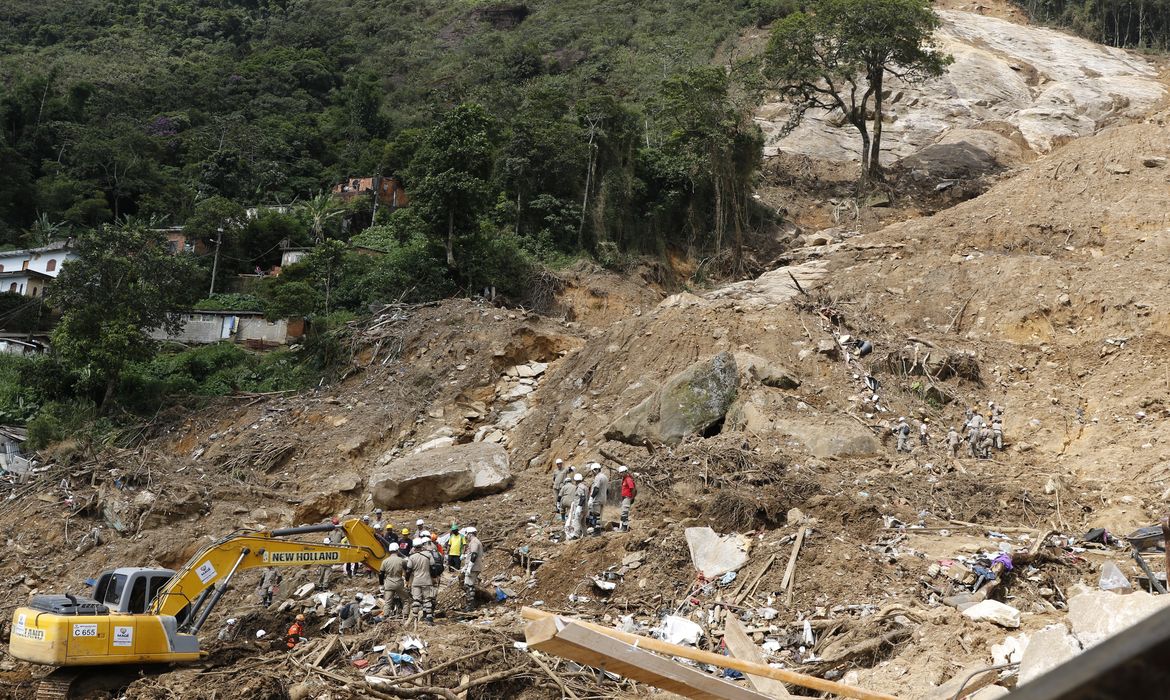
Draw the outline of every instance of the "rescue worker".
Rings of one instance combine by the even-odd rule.
[[[947,434],[947,445],[952,459],[956,459],[962,439],[954,426],[951,426]]]
[[[459,571],[462,567],[462,562],[461,558],[467,541],[465,534],[461,532],[457,524],[453,523],[450,529],[450,535],[447,541],[447,566],[453,571]]]
[[[376,508],[374,512],[374,517],[371,526],[376,533],[381,533],[385,528],[385,522],[383,516],[383,510],[380,508]]]
[[[275,567],[268,567],[265,571],[256,592],[263,606],[267,607],[271,605],[274,596],[277,591],[282,578]]]
[[[928,425],[929,419],[924,418],[919,425],[919,441],[922,447],[927,447],[929,438],[928,435]]]
[[[621,504],[620,531],[629,532],[629,516],[635,499],[637,494],[637,488],[634,480],[627,466],[623,465],[618,467],[618,472],[621,477]]]
[[[911,449],[909,445],[910,428],[904,417],[899,417],[898,422],[892,430],[897,437],[897,451],[909,453]]]
[[[1003,427],[1001,418],[997,416],[993,419],[991,426],[994,448],[1001,451],[1004,449],[1003,432]]]
[[[979,440],[978,449],[979,457],[983,459],[989,459],[991,455],[991,448],[993,444],[993,437],[991,428],[985,425],[979,430]]]
[[[415,538],[423,537],[422,533],[426,530],[425,526],[424,519],[420,518],[416,520],[415,536],[414,534]]]
[[[582,473],[575,473],[571,482],[572,490],[568,497],[566,522],[564,527],[566,540],[571,540],[580,537],[584,528],[585,509],[588,493]]]
[[[341,543],[344,537],[344,532],[340,525],[340,520],[338,516],[332,516],[330,522],[335,529],[330,530],[326,538],[327,544],[337,545]],[[321,566],[321,571],[317,585],[318,588],[325,589],[328,582],[328,577],[334,566]],[[345,568],[348,570],[348,563]]]
[[[979,431],[983,424],[982,416],[976,411],[972,409],[970,417],[965,425],[967,433],[968,450],[969,454],[972,458],[978,457],[978,451]]]
[[[412,543],[412,552],[407,561],[406,568],[410,574],[411,594],[411,616],[433,624],[434,620],[434,607],[436,594],[435,587],[430,568],[432,561],[430,554],[433,546],[428,539],[416,538]]]
[[[589,525],[595,535],[601,535],[601,517],[604,505],[608,497],[608,478],[603,467],[600,463],[594,462],[591,466],[591,471],[594,475],[590,490],[589,503]]]
[[[470,611],[476,607],[476,587],[479,581],[480,574],[483,568],[484,548],[482,543],[477,536],[477,528],[468,526],[463,532],[466,537],[465,562],[463,566],[463,583],[465,595],[465,610]]]
[[[380,568],[381,585],[385,604],[384,617],[402,617],[406,600],[406,593],[405,582],[407,557],[399,550],[394,548],[382,562]]]
[[[393,524],[386,523],[382,536],[388,551],[398,549],[399,541],[399,537],[398,533],[395,529]]]
[[[342,605],[337,612],[340,621],[339,626],[339,634],[344,636],[347,632],[357,634],[361,632],[362,628],[362,623],[360,605],[363,601],[363,597],[361,593],[357,593],[354,597],[353,601]]]
[[[572,501],[576,489],[574,480],[578,475],[574,470],[572,479],[567,476],[562,483],[559,492],[558,511],[559,519],[566,522],[571,509]]]
[[[403,556],[410,556],[412,545],[412,540],[409,528],[404,527],[400,532],[400,538],[399,547]]]
[[[555,462],[552,484],[553,488],[554,506],[559,520],[563,520],[564,514],[561,509],[560,500],[560,490],[567,477],[576,469],[571,465],[565,466],[562,459],[557,458]]]
[[[300,642],[305,641],[303,637],[305,629],[305,616],[302,614],[297,614],[294,622],[290,627],[286,636],[286,646],[291,652]]]

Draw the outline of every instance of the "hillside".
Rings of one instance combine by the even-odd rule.
[[[767,169],[754,191],[767,209],[787,208],[787,226],[763,229],[778,252],[758,275],[701,285],[696,260],[668,250],[621,273],[582,261],[550,274],[544,312],[479,298],[380,304],[335,326],[336,379],[307,389],[242,392],[158,411],[110,444],[67,439],[46,450],[29,480],[0,480],[0,530],[11,555],[0,560],[0,621],[32,593],[86,590],[85,580],[117,565],[179,567],[202,546],[235,530],[267,530],[368,514],[383,504],[394,527],[474,525],[487,548],[480,607],[465,613],[455,576],[444,578],[436,626],[380,621],[334,645],[333,612],[356,593],[379,595],[376,577],[334,572],[323,601],[316,568],[289,569],[272,606],[258,602],[259,570],[241,573],[203,629],[208,660],[132,680],[120,698],[145,699],[439,697],[551,699],[558,697],[666,698],[666,693],[525,649],[522,605],[648,634],[671,614],[699,625],[702,649],[720,650],[727,615],[739,619],[767,663],[903,698],[954,698],[949,681],[1001,661],[1004,645],[1056,636],[1073,653],[1170,598],[1099,591],[1101,567],[1112,561],[1138,589],[1140,574],[1125,545],[1080,541],[1094,527],[1120,536],[1162,518],[1170,476],[1170,376],[1161,365],[1170,344],[1170,285],[1160,271],[1169,263],[1170,152],[1163,82],[1149,61],[1048,30],[947,9],[943,32],[958,61],[939,82],[900,93],[918,117],[892,121],[890,148],[904,160],[962,141],[1002,159],[985,174],[931,177],[919,192],[895,174],[877,199],[849,213],[850,137],[816,119],[778,144],[772,164],[805,158],[813,175]],[[521,21],[498,6],[289,3],[245,10],[226,3],[197,24],[159,29],[186,36],[238,27],[240,44],[215,60],[234,61],[261,23],[266,37],[339,36],[333,66],[389,65],[386,113],[405,128],[448,77],[506,112],[506,97],[487,95],[501,83],[462,66],[469,56],[506,50],[523,27],[546,70],[563,57],[570,85],[632,78],[670,54],[650,37],[666,33],[689,41],[692,61],[754,21],[754,4],[726,14],[707,2],[595,5],[531,3]],[[619,531],[617,499],[608,501],[601,535],[568,541],[552,510],[551,471],[555,460],[631,467],[640,485],[629,532]],[[37,12],[65,12],[65,5],[13,4],[3,41],[25,47],[1,65],[60,50],[126,26],[155,27],[148,7],[120,16],[95,1],[49,37],[25,31]],[[470,452],[507,459],[510,484],[470,487],[457,498],[436,478],[422,506],[388,502],[406,463],[443,471]],[[1003,408],[1005,446],[985,459],[947,454],[945,432],[991,402]],[[700,575],[688,545],[688,527],[741,535],[749,556],[734,577]],[[965,616],[976,573],[1004,552],[1015,564],[982,590],[1017,614],[1014,626]],[[394,689],[381,652],[402,651],[406,635],[420,637],[427,685]],[[0,646],[0,697],[30,699],[45,668],[18,662]],[[899,453],[892,431],[902,417],[927,426],[928,444]],[[298,611],[309,616],[308,643],[290,654],[281,635]],[[414,12],[418,37],[398,43],[376,40],[395,29],[394,12]],[[1039,674],[1035,661],[986,681],[1012,689]],[[636,106],[646,85],[622,85]],[[332,33],[359,18],[366,31]],[[756,119],[775,124],[771,106]]]

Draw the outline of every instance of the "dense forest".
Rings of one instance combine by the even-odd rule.
[[[790,13],[794,0],[645,0],[375,3],[352,0],[7,0],[0,10],[0,247],[24,247],[72,235],[85,255],[67,265],[44,301],[0,294],[0,324],[11,330],[52,329],[53,353],[33,358],[0,357],[0,421],[28,424],[34,447],[126,415],[143,416],[191,396],[299,388],[316,384],[341,357],[337,329],[374,303],[433,299],[493,287],[510,302],[529,303],[548,270],[584,254],[619,269],[636,254],[674,250],[736,268],[745,237],[770,221],[750,197],[763,139],[751,119],[751,101],[729,72],[737,32]],[[160,325],[173,308],[262,310],[273,318],[302,314],[311,319],[309,336],[293,348],[257,355],[228,344],[192,349],[158,347],[143,331]],[[399,177],[410,197],[409,207],[372,209],[370,199],[340,202],[328,192],[344,178],[379,175]],[[177,225],[203,244],[193,256],[164,256],[160,227]],[[282,244],[312,248],[301,262],[247,284],[237,275],[280,263]]]
[[[1017,0],[1034,21],[1070,29],[1084,37],[1110,46],[1164,51],[1170,48],[1170,3],[1165,0]]]
[[[439,0],[416,3],[375,3],[350,0],[177,0],[126,2],[107,0],[8,0],[0,8],[0,243],[16,244],[38,223],[90,228],[128,215],[180,225],[198,214],[200,202],[216,198],[244,205],[288,203],[309,198],[345,177],[378,174],[401,176],[409,191],[419,186],[425,166],[414,161],[429,131],[460,105],[476,105],[485,141],[464,226],[479,226],[485,218],[533,250],[573,252],[608,244],[624,251],[721,249],[750,222],[747,186],[757,165],[760,141],[724,72],[711,66],[716,53],[742,26],[768,21],[784,11],[784,0],[537,1],[511,4]]]

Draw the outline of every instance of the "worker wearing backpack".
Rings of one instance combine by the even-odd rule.
[[[425,621],[430,624],[434,624],[434,611],[436,595],[436,578],[432,574],[436,552],[434,545],[429,540],[419,537],[412,542],[412,552],[407,561],[406,568],[410,575],[412,607],[411,605],[411,616]],[[439,572],[441,577],[443,563],[440,556],[438,560]]]

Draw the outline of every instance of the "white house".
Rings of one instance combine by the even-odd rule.
[[[154,330],[149,333],[153,339],[191,344],[207,344],[223,341],[230,341],[256,348],[266,348],[286,344],[304,335],[305,323],[303,318],[268,321],[261,312],[195,310],[179,312],[183,328],[176,334],[169,334],[163,327]]]
[[[0,272],[0,292],[7,292],[32,297],[38,297],[43,296],[45,288],[53,277],[47,274],[31,270]]]
[[[35,248],[4,251],[0,251],[0,292],[9,292],[31,297],[43,296],[45,289],[49,282],[59,274],[64,263],[78,257],[72,246],[72,239],[66,239]]]

